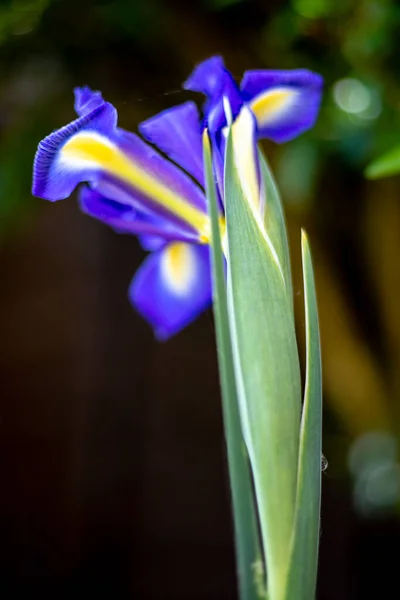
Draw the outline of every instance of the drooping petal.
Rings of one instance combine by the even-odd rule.
[[[256,118],[259,138],[268,138],[279,143],[289,141],[301,133],[312,127],[316,120],[321,100],[323,81],[319,75],[304,69],[288,71],[247,71],[244,75],[241,86],[242,97],[248,104]]]
[[[92,91],[87,85],[82,87],[78,87],[74,89],[74,94],[75,98],[74,107],[75,111],[79,117],[84,116],[88,114],[100,106],[105,102],[100,91]]]
[[[188,172],[204,187],[204,180],[201,136],[201,124],[197,106],[190,101],[166,110],[150,118],[139,125],[139,131],[145,139],[155,145]]]
[[[209,226],[204,193],[184,172],[161,156],[156,151],[137,136],[116,127],[117,113],[110,103],[105,102],[92,111],[52,134],[40,143],[34,162],[33,194],[52,201],[66,198],[80,182],[87,182],[105,197],[135,209],[142,213],[163,217],[175,223],[186,235],[186,239],[207,241],[209,237]]]
[[[211,302],[211,284],[208,246],[198,246],[177,242],[168,245],[160,251],[148,256],[133,278],[129,291],[129,297],[133,305],[138,311],[152,326],[158,339],[165,340],[177,333],[197,317]]]
[[[81,210],[86,214],[99,220],[110,226],[119,233],[137,235],[145,249],[151,250],[158,249],[168,241],[175,240],[186,239],[179,229],[174,227],[169,221],[160,218],[152,217],[146,214],[141,213],[128,206],[106,198],[96,191],[87,186],[83,186],[79,191],[78,199]]]

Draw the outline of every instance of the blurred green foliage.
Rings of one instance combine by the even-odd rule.
[[[374,179],[387,176],[395,175],[400,173],[400,146],[397,146],[383,155],[379,157],[369,164],[366,170],[366,176],[370,179]]]
[[[32,31],[38,26],[41,16],[52,0],[6,0],[0,8],[0,39],[1,43],[6,42],[9,37],[15,35],[24,35]]]

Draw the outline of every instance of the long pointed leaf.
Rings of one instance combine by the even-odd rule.
[[[306,234],[302,231],[302,245],[307,355],[306,378],[301,430],[295,523],[294,528],[293,547],[287,587],[286,600],[312,600],[315,595],[317,573],[321,492],[321,472],[322,404],[322,379],[320,341],[315,284],[310,250]]]
[[[238,404],[228,318],[224,261],[222,252],[219,219],[209,140],[206,131],[203,142],[204,163],[206,178],[206,186],[211,224],[212,245],[213,298],[219,366],[222,395],[223,413],[234,518],[239,590],[241,600],[257,600],[264,596],[263,583],[263,568],[261,547],[257,525],[256,511],[250,465],[242,434]]]

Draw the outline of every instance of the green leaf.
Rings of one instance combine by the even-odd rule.
[[[289,296],[293,297],[289,247],[283,208],[278,189],[265,157],[260,150],[258,154],[260,163],[261,177],[265,187],[266,202],[264,216],[264,223],[272,244],[276,250],[278,256],[280,260]]]
[[[227,221],[228,261],[228,308],[238,396],[244,435],[252,466],[264,550],[268,574],[268,596],[270,600],[283,600],[289,563],[296,496],[301,398],[301,384],[292,306],[291,288],[285,275],[286,269],[282,261],[282,252],[273,244],[282,225],[272,222],[276,216],[266,220],[265,225],[257,214],[251,198],[243,190],[240,174],[246,175],[248,152],[242,153],[245,161],[239,171],[234,151],[232,136],[235,123],[228,134],[225,164],[225,205]]]
[[[205,131],[203,143],[204,164],[206,177],[206,188],[211,222],[213,291],[213,303],[215,319],[224,422],[234,519],[239,591],[241,600],[256,600],[266,596],[263,588],[264,572],[258,529],[251,471],[247,451],[243,440],[238,403],[228,318],[224,261],[221,244],[220,228],[214,177],[213,173],[209,141]]]
[[[395,175],[400,173],[400,146],[397,146],[386,153],[369,164],[365,171],[365,174],[368,179],[375,179]]]
[[[321,464],[322,450],[321,446],[322,430],[322,376],[320,342],[315,284],[310,250],[306,234],[302,231],[302,250],[305,308],[307,358],[305,391],[301,427],[296,509],[293,536],[293,544],[286,596],[286,600],[312,600],[315,595],[318,559],[319,531],[321,492]]]

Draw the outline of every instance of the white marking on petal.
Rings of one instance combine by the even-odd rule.
[[[267,91],[257,95],[250,101],[250,107],[257,120],[258,125],[261,127],[273,124],[283,118],[290,110],[295,110],[296,104],[300,96],[300,92],[294,89],[285,87],[279,87]]]
[[[189,295],[196,278],[196,262],[194,253],[190,244],[179,242],[175,242],[168,245],[163,252],[161,267],[162,277],[167,287],[175,294],[179,296],[185,296]]]
[[[231,126],[233,121],[231,105],[230,104],[228,97],[224,96],[223,99],[223,104],[225,115],[226,120],[227,122],[227,126],[230,127]]]

